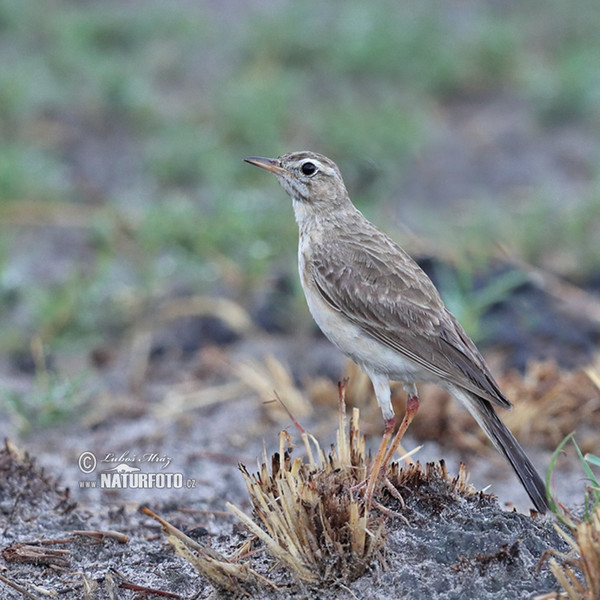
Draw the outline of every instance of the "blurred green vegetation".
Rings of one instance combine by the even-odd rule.
[[[34,429],[42,427],[50,427],[75,417],[79,408],[84,404],[87,394],[84,387],[85,376],[81,374],[75,381],[61,375],[53,374],[45,378],[36,377],[32,391],[27,393],[8,389],[2,390],[5,403],[11,415],[15,419],[21,433],[27,433]]]
[[[399,187],[411,160],[424,148],[441,106],[450,100],[510,94],[532,105],[540,129],[573,121],[586,129],[600,125],[600,9],[596,0],[533,2],[392,2],[283,2],[257,8],[244,3],[166,2],[0,0],[0,323],[3,331],[2,350],[25,346],[35,333],[49,346],[78,345],[121,331],[152,302],[175,291],[224,293],[241,299],[263,280],[274,261],[294,264],[296,230],[287,198],[273,180],[241,163],[245,155],[276,155],[295,149],[312,148],[336,158],[357,203],[375,220],[382,221],[378,205]],[[510,239],[527,261],[563,246],[578,255],[573,261],[589,273],[599,263],[600,186],[576,206],[551,206],[561,215],[548,228],[543,190],[526,202],[519,234],[512,219],[502,211],[474,214],[470,225],[458,224],[485,255],[495,239]],[[37,239],[51,241],[36,251]],[[70,218],[56,222],[56,211]]]

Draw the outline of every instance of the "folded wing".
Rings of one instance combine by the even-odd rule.
[[[414,261],[392,240],[374,228],[370,228],[359,238],[340,233],[340,239],[314,250],[310,266],[310,274],[316,287],[326,302],[375,339],[423,367],[434,375],[505,408],[510,408],[511,404],[499,389],[481,355],[462,327],[445,306],[432,282]]]

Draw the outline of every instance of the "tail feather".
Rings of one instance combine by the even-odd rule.
[[[545,513],[549,508],[545,486],[533,465],[513,435],[496,413],[490,402],[464,390],[451,390],[464,403],[472,415],[485,432],[496,448],[507,460],[516,473],[538,512]]]

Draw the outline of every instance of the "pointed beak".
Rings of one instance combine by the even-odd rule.
[[[279,159],[266,158],[260,157],[248,157],[243,159],[246,162],[275,174],[284,173],[288,173],[285,169],[281,167]]]

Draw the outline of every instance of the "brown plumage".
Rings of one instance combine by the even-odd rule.
[[[478,350],[458,322],[445,306],[432,282],[421,269],[398,245],[364,219],[357,219],[360,233],[353,235],[340,231],[326,242],[313,247],[309,277],[328,304],[377,340],[417,363],[430,374],[433,381],[442,378],[476,394],[500,406],[509,408],[510,404],[496,384]],[[352,262],[343,268],[338,268],[348,257],[350,251]]]
[[[369,375],[386,423],[386,435],[390,435],[395,419],[390,397],[389,379],[401,381],[409,394],[414,412],[418,406],[415,381],[433,382],[447,389],[466,406],[497,448],[512,465],[537,509],[544,513],[548,506],[543,483],[517,441],[495,413],[492,404],[509,409],[511,404],[499,388],[477,348],[443,302],[435,286],[424,272],[394,241],[368,221],[351,203],[338,167],[328,158],[312,152],[296,152],[274,159],[250,157],[246,161],[274,173],[291,197],[300,232],[299,249],[299,269],[301,281],[311,313],[327,337]]]

